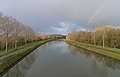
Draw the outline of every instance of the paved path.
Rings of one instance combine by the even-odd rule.
[[[8,54],[0,57],[0,61],[1,60],[10,56],[18,52],[22,49],[24,49],[25,48],[21,48],[21,49],[19,49]]]
[[[24,47],[14,51],[10,53],[0,57],[0,61],[1,60],[10,56],[18,52],[22,49],[23,49],[27,47],[31,45],[29,45]]]

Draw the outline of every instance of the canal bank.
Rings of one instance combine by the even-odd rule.
[[[45,41],[41,41],[29,46],[24,49],[22,49],[18,52],[12,55],[11,55],[4,59],[0,60],[0,77],[6,72],[10,69],[17,63],[21,60],[26,56],[29,54],[41,45],[46,43],[52,40],[43,40]]]
[[[86,50],[94,52],[99,54],[102,55],[115,59],[120,60],[120,52],[118,51],[111,50],[113,51],[102,48],[99,48],[99,47],[87,44],[74,41],[70,40],[64,40],[65,42],[71,45],[82,48]]]
[[[112,60],[112,59],[98,54],[94,53],[91,52],[78,47],[76,47],[66,43],[63,41],[55,40],[57,41],[54,41],[48,42],[42,45],[36,49],[31,53],[28,55],[18,63],[2,76],[3,77],[119,77],[120,75],[120,61],[116,60]]]

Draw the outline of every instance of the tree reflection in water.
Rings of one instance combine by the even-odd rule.
[[[73,45],[69,45],[67,46],[70,51],[73,55],[76,55],[80,54],[85,55],[89,60],[91,57],[92,62],[91,60],[91,68],[92,70],[91,71],[95,74],[96,74],[101,77],[107,77],[108,73],[108,69],[109,71],[110,69],[114,71],[119,70],[120,70],[120,61],[118,60],[113,59],[99,54],[88,51],[77,47],[71,46]]]
[[[30,54],[17,64],[2,77],[25,77],[25,76],[27,72],[31,67],[35,61],[37,57],[37,53],[38,53],[36,49],[34,52]]]

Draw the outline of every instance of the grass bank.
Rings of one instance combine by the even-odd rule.
[[[97,46],[89,44],[87,44],[83,43],[70,40],[65,40],[65,42],[74,46],[82,48],[87,50],[90,51],[103,55],[114,59],[120,60],[120,49],[115,48],[111,48],[107,47],[103,48],[102,46]]]
[[[29,46],[24,49],[22,49],[18,52],[2,60],[0,60],[0,77],[11,68],[17,63],[21,60],[26,56],[29,54],[38,47],[43,44],[52,40],[43,40],[45,41],[41,41]]]
[[[24,48],[33,44],[37,43],[38,42],[33,42],[31,43],[30,43],[26,45],[18,46],[16,50],[16,48],[12,48],[7,51],[3,50],[5,51],[0,51],[0,57],[2,57],[3,56],[11,53]]]

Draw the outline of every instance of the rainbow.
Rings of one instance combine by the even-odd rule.
[[[107,4],[108,2],[108,0],[105,0],[101,6],[97,9],[93,15],[92,15],[87,24],[89,26],[91,23],[101,11]]]

